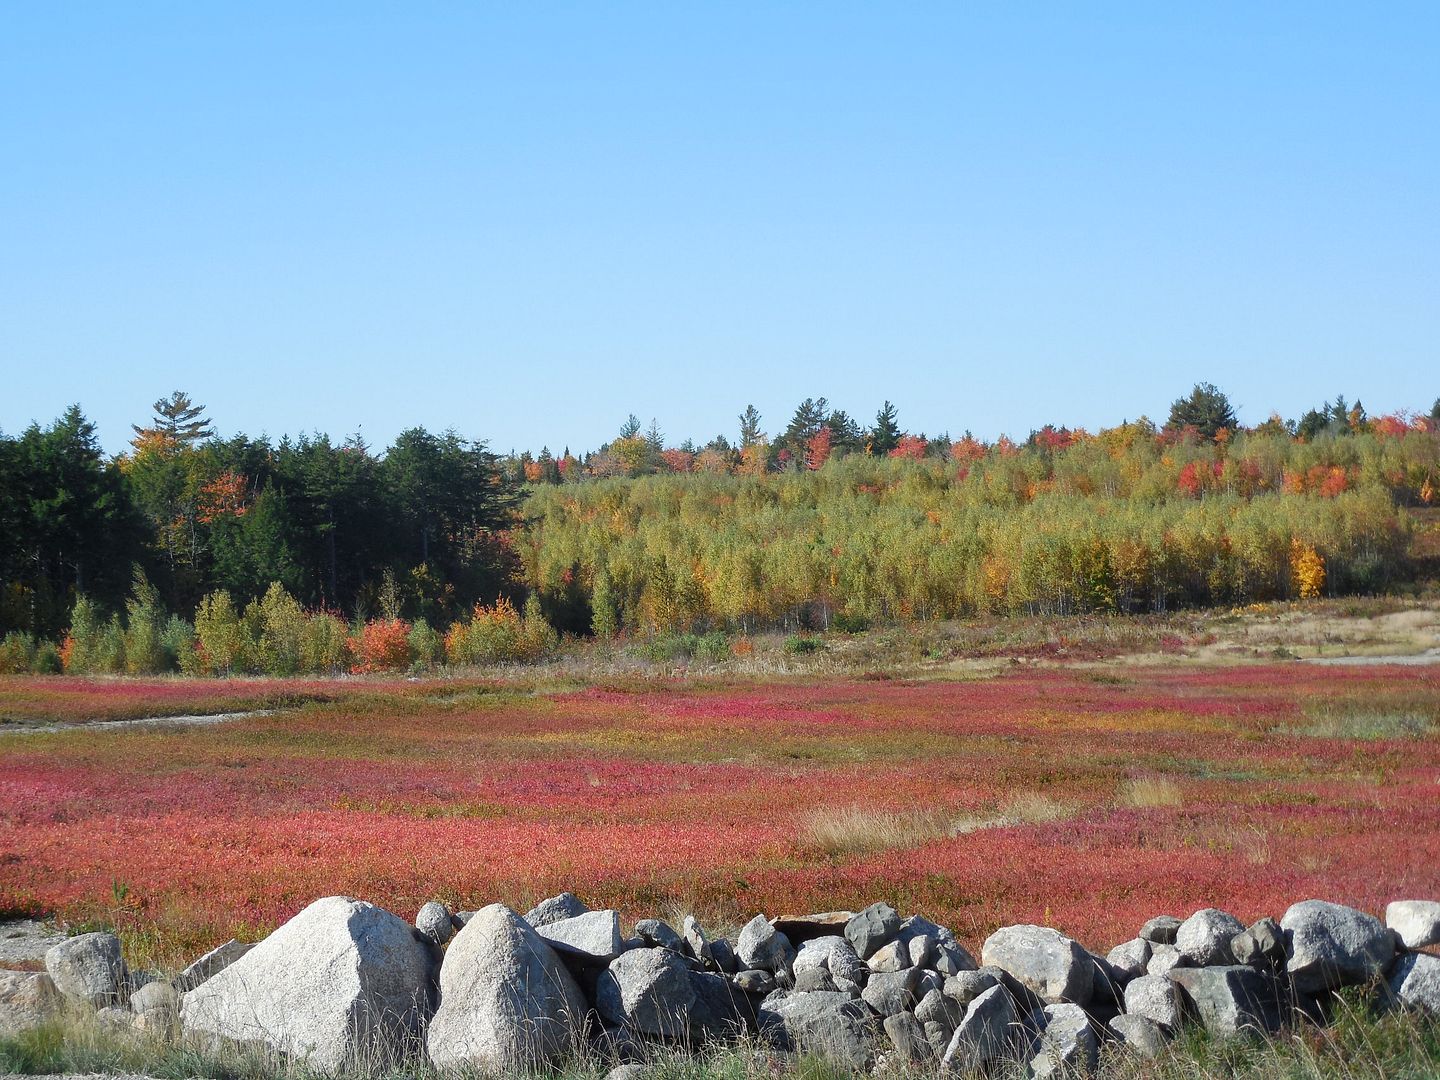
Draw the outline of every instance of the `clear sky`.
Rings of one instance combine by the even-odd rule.
[[[909,430],[1023,434],[1046,422],[1097,427],[1145,413],[1157,417],[1198,379],[1219,383],[1250,423],[1343,393],[1376,412],[1431,404],[1440,384],[1440,4],[1224,3],[501,3],[9,2],[0,7],[0,429],[13,433],[78,401],[116,451],[155,398],[181,387],[207,405],[221,433],[360,432],[377,448],[412,424],[489,439],[494,449],[592,447],[613,434],[628,413],[657,418],[671,442],[735,432],[735,414],[753,401],[773,433],[803,397],[821,395],[866,421],[888,397]]]

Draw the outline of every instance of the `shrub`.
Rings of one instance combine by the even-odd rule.
[[[421,619],[416,621],[411,629],[408,642],[410,654],[413,658],[413,666],[422,669],[434,669],[445,662],[445,637],[429,625],[426,620]]]
[[[131,597],[126,604],[127,614],[123,648],[124,668],[130,674],[152,674],[172,669],[172,655],[167,653],[164,642],[167,618],[158,593],[143,575],[137,571]]]
[[[255,636],[257,665],[266,673],[279,676],[296,674],[301,668],[303,644],[306,630],[306,614],[301,606],[279,582],[271,584],[258,606],[253,604],[246,610],[246,622],[252,624],[258,632]]]
[[[31,661],[31,673],[42,675],[59,674],[63,671],[63,667],[59,650],[52,641],[39,641]]]
[[[783,648],[787,654],[796,655],[803,655],[818,652],[825,648],[824,642],[817,638],[798,635],[792,635],[785,640]]]
[[[203,597],[195,615],[195,630],[203,669],[210,672],[227,675],[243,664],[246,650],[246,632],[228,591],[218,590]]]
[[[863,615],[846,613],[840,613],[833,616],[831,620],[831,628],[841,633],[854,634],[862,633],[870,628],[870,620]]]
[[[527,601],[525,615],[521,616],[508,599],[501,598],[492,606],[476,605],[469,623],[456,622],[445,637],[445,652],[452,664],[496,663],[537,660],[554,651],[559,645],[559,636],[544,618],[537,597],[533,596]]]
[[[94,661],[103,629],[98,612],[89,598],[81,594],[76,600],[71,613],[71,626],[60,650],[65,672],[88,673],[93,670]]]
[[[367,621],[350,644],[353,657],[352,672],[358,674],[386,671],[403,671],[408,669],[411,661],[409,641],[411,626],[405,620],[396,618],[380,618]]]
[[[36,650],[35,640],[31,635],[16,631],[11,631],[0,642],[0,674],[23,674],[31,671]]]
[[[306,617],[301,644],[301,664],[304,671],[324,673],[337,673],[348,669],[352,661],[349,644],[349,633],[346,624],[334,614],[327,612],[315,612]]]
[[[637,652],[649,659],[662,662],[670,662],[683,659],[695,659],[711,662],[720,662],[731,657],[731,644],[727,635],[717,630],[703,635],[691,634],[661,634],[637,646]]]
[[[165,624],[161,637],[161,642],[167,661],[167,668],[175,668],[188,675],[200,674],[202,670],[201,655],[198,649],[195,631],[192,625],[180,616],[171,616]]]

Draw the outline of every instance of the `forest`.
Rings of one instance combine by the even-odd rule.
[[[1374,592],[1412,585],[1422,569],[1412,557],[1415,526],[1440,489],[1440,401],[1427,413],[1372,417],[1340,397],[1288,421],[1278,416],[1246,430],[1219,389],[1202,383],[1172,404],[1165,424],[1131,420],[1096,432],[1045,425],[1020,442],[906,433],[888,401],[866,428],[822,398],[807,399],[772,439],[752,405],[739,416],[738,439],[673,445],[631,416],[613,440],[586,454],[498,454],[455,433],[409,428],[378,453],[358,439],[218,437],[204,409],[180,391],[158,401],[123,453],[108,458],[78,405],[56,420],[0,439],[0,666],[15,670],[288,672],[391,669],[541,657],[561,635],[644,635],[663,631],[856,630],[875,623],[979,614],[1125,612]]]

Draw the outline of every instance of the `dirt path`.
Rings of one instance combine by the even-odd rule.
[[[52,733],[80,730],[85,731],[166,726],[202,726],[234,720],[272,715],[277,710],[266,709],[199,715],[160,716],[136,719],[82,722],[71,724],[46,724],[30,726],[0,726],[0,735],[22,735]]]
[[[1388,655],[1374,656],[1366,655],[1331,657],[1309,657],[1305,662],[1313,664],[1331,666],[1367,666],[1384,665],[1417,666],[1440,663],[1440,648],[1433,648],[1421,653],[1402,655]]]

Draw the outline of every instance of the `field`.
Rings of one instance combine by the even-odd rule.
[[[498,899],[519,907],[564,888],[633,916],[694,910],[715,927],[733,926],[750,914],[853,908],[881,899],[952,926],[972,947],[1001,923],[1045,922],[1101,949],[1130,936],[1149,915],[1221,905],[1247,920],[1313,895],[1379,909],[1389,898],[1440,895],[1440,665],[1331,667],[1287,661],[1214,664],[1161,658],[1144,663],[1012,665],[969,672],[948,662],[914,677],[617,674],[613,679],[247,681],[0,679],[0,716],[62,724],[58,731],[0,735],[0,909],[118,927],[138,961],[170,966],[230,935],[256,937],[321,894],[359,894],[407,915],[432,896],[466,908]],[[86,721],[266,709],[218,724],[87,727]]]

